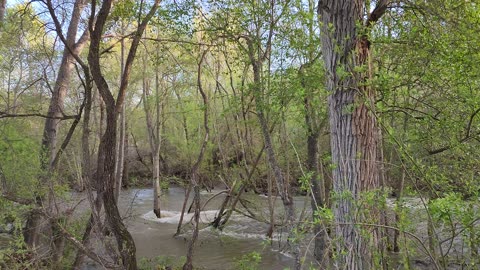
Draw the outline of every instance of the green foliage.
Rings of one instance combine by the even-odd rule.
[[[261,261],[261,257],[260,253],[254,251],[254,252],[249,253],[244,255],[239,259],[238,258],[235,264],[235,269],[242,270],[255,270],[259,269],[259,264]]]
[[[331,208],[323,207],[317,207],[317,209],[314,214],[314,221],[313,219],[314,224],[331,224],[334,220],[334,216],[333,212]]]
[[[13,193],[25,198],[33,198],[33,192],[37,190],[31,188],[36,187],[39,175],[40,168],[39,159],[39,142],[29,137],[24,131],[30,129],[30,123],[25,121],[20,120],[16,121],[3,122],[0,126],[0,171],[6,182],[4,188]]]
[[[299,178],[300,189],[303,191],[309,192],[310,190],[312,177],[314,176],[315,172],[307,172]]]
[[[478,14],[478,7],[467,3],[455,4],[451,1],[437,0],[425,2],[416,2],[417,8],[400,13],[393,13],[379,26],[372,38],[380,43],[374,47],[379,66],[372,83],[380,92],[382,99],[378,107],[384,112],[381,116],[392,135],[396,138],[392,147],[408,152],[410,156],[405,159],[410,163],[408,169],[425,181],[421,181],[419,188],[439,196],[453,192],[459,192],[468,197],[477,194],[474,186],[479,184],[477,177],[472,176],[478,173],[472,164],[478,162],[478,147],[473,139],[478,134],[477,113],[480,92],[476,91],[479,80],[478,65],[473,64],[478,60],[478,44],[475,40],[478,35],[473,35],[471,31],[478,22],[473,14]]]

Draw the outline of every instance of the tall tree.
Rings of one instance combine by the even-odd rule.
[[[378,250],[380,241],[378,228],[363,228],[355,224],[366,221],[366,210],[362,210],[364,215],[357,215],[357,202],[364,191],[377,190],[380,186],[377,156],[379,140],[377,121],[374,114],[375,90],[367,83],[372,74],[370,59],[370,42],[368,36],[368,29],[385,13],[389,0],[377,0],[375,9],[370,14],[370,1],[356,0],[326,0],[319,2],[318,10],[322,20],[321,39],[322,50],[327,77],[326,87],[331,93],[328,100],[329,108],[332,160],[334,165],[333,176],[335,231],[338,241],[337,247],[338,259],[338,266],[345,269],[374,269],[373,260],[374,251]],[[373,222],[379,222],[378,213],[373,209],[369,218],[373,218]],[[361,229],[367,230],[372,235],[367,239]]]
[[[80,22],[81,20],[81,13],[86,4],[86,0],[75,0],[71,17],[66,36],[66,42],[61,62],[53,91],[45,124],[42,145],[47,156],[44,157],[46,162],[51,163],[56,153],[57,141],[57,134],[60,121],[64,113],[64,102],[70,83],[72,73],[74,69],[75,58],[73,54],[78,55],[80,54],[87,41],[89,36],[88,31],[84,31],[80,38],[76,41]],[[47,3],[52,6],[51,0]]]
[[[148,139],[151,151],[151,157],[153,165],[152,171],[153,177],[153,187],[154,191],[153,206],[153,210],[158,219],[161,217],[161,209],[160,198],[161,194],[160,181],[160,159],[161,135],[161,115],[162,101],[160,99],[161,84],[158,63],[155,63],[155,87],[154,98],[151,97],[150,83],[145,73],[143,77],[143,95],[142,95],[147,127]],[[146,69],[147,59],[145,57],[144,62],[145,71]],[[151,108],[151,103],[154,103],[154,108]],[[158,55],[159,48],[157,46],[156,50]]]
[[[86,0],[75,0],[68,28],[66,38],[64,41],[64,49],[61,63],[58,70],[58,74],[55,83],[44,128],[42,143],[42,161],[41,159],[42,168],[48,175],[52,173],[54,169],[54,160],[58,157],[57,144],[57,133],[59,128],[59,124],[64,115],[64,101],[70,84],[72,72],[74,68],[75,56],[79,55],[88,40],[88,31],[85,31],[77,41],[77,34],[81,18],[81,13],[86,4]],[[42,229],[42,216],[32,213],[28,218],[25,233],[25,242],[33,249],[37,248],[41,245],[39,235]],[[51,1],[47,1],[46,5],[53,17],[55,13]],[[52,180],[42,177],[41,182],[46,182]],[[41,199],[37,198],[38,203],[42,204]],[[56,31],[62,31],[59,27]],[[63,246],[60,242],[57,246]]]
[[[210,135],[209,122],[208,97],[202,86],[202,67],[205,57],[209,51],[208,46],[202,53],[202,46],[199,46],[201,53],[199,61],[198,59],[197,76],[197,86],[202,98],[204,108],[203,109],[203,128],[205,132],[201,146],[196,160],[192,167],[191,172],[190,184],[193,189],[194,193],[193,201],[194,207],[193,228],[192,237],[189,242],[187,252],[186,261],[182,269],[185,270],[193,270],[193,258],[195,245],[198,237],[199,231],[200,213],[201,209],[200,200],[200,178],[199,169],[205,154]]]
[[[99,156],[104,156],[103,160],[99,159],[97,166],[97,179],[102,183],[101,188],[98,192],[103,199],[106,214],[106,218],[115,237],[121,256],[124,269],[137,269],[136,256],[136,248],[132,237],[126,228],[121,217],[116,203],[114,191],[115,181],[115,172],[117,124],[117,115],[123,105],[127,88],[129,83],[130,75],[140,40],[148,23],[155,13],[159,6],[160,0],[156,0],[149,11],[140,22],[137,29],[133,34],[132,41],[122,74],[120,87],[116,101],[103,74],[100,62],[100,47],[104,30],[113,2],[112,0],[104,0],[96,18],[94,18],[96,11],[97,5],[96,1],[92,1],[91,5],[92,11],[89,23],[90,36],[91,40],[88,57],[88,61],[92,74],[93,79],[105,104],[106,112],[106,127],[99,146]]]

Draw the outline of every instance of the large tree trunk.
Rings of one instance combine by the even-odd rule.
[[[0,25],[2,25],[4,20],[6,8],[6,2],[8,1],[4,0],[0,0]]]
[[[74,4],[65,42],[65,47],[51,98],[43,133],[41,163],[46,176],[53,174],[53,163],[57,153],[57,135],[60,121],[63,116],[64,101],[71,78],[74,66],[74,56],[79,54],[88,40],[88,33],[86,30],[75,44],[82,11],[85,6],[84,0],[76,0]],[[33,213],[28,217],[24,235],[26,244],[34,250],[45,247],[51,240],[49,234],[51,234],[50,228],[41,224],[46,224],[43,216]],[[40,179],[42,185],[46,185],[50,180],[47,176]],[[53,247],[57,246],[60,251],[54,252],[57,254],[62,251],[63,243],[57,243]],[[37,198],[38,206],[43,206],[43,198]],[[59,260],[58,255],[54,255],[54,261]],[[48,205],[47,208],[52,209],[53,205]],[[42,243],[42,238],[45,238],[46,243]],[[53,241],[63,241],[58,238]],[[50,197],[49,203],[53,203]],[[38,234],[45,234],[44,237]]]
[[[100,65],[100,44],[104,26],[112,5],[112,1],[103,1],[94,29],[91,34],[90,50],[88,56],[88,60],[94,81],[105,103],[106,109],[106,125],[105,132],[99,146],[99,154],[104,156],[103,162],[99,161],[97,165],[97,179],[103,183],[99,185],[98,196],[102,196],[106,214],[106,218],[113,233],[117,241],[118,248],[121,254],[123,266],[127,269],[137,269],[136,260],[136,248],[132,237],[126,228],[119,213],[116,203],[114,191],[115,180],[116,134],[117,130],[116,108],[115,101],[103,76]],[[93,19],[91,17],[90,26],[93,30]]]
[[[380,189],[377,149],[379,140],[379,135],[377,123],[374,113],[374,92],[367,82],[371,72],[369,63],[370,53],[370,44],[366,35],[358,35],[362,23],[366,29],[385,12],[387,1],[380,0],[375,9],[364,22],[366,3],[360,0],[331,0],[319,2],[319,10],[322,21],[322,48],[327,76],[327,89],[332,93],[329,97],[329,109],[331,140],[332,161],[334,165],[333,176],[335,230],[337,241],[337,267],[344,269],[374,269],[374,253],[380,251],[380,239],[379,230],[373,226],[369,228],[355,225],[361,223],[380,223],[378,211],[375,206],[360,209],[359,201],[363,192]]]
[[[73,72],[75,59],[72,53],[79,55],[79,54],[88,40],[88,32],[86,31],[76,44],[75,41],[81,17],[81,13],[85,5],[84,0],[76,0],[74,6],[67,34],[65,47],[62,58],[51,99],[45,123],[42,142],[42,146],[46,154],[44,157],[46,164],[51,163],[56,153],[57,139],[57,135],[59,123],[63,115],[65,97],[70,83],[72,72]]]

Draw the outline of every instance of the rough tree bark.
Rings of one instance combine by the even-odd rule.
[[[103,184],[98,192],[102,196],[105,209],[106,219],[112,232],[115,237],[122,260],[124,269],[137,269],[136,256],[136,248],[132,237],[126,228],[120,215],[115,199],[114,189],[115,181],[115,172],[117,120],[117,114],[123,105],[133,63],[140,40],[148,23],[155,13],[159,5],[160,0],[156,0],[148,13],[141,22],[132,37],[132,41],[123,72],[118,96],[116,102],[103,75],[100,62],[100,46],[105,25],[114,0],[104,0],[102,4],[95,21],[94,17],[96,12],[97,1],[92,1],[91,6],[92,10],[89,22],[90,37],[91,39],[88,57],[88,61],[92,76],[106,107],[106,124],[105,131],[99,146],[99,156],[102,152],[104,156],[103,165],[100,161],[97,165],[97,177]]]
[[[365,31],[386,12],[388,1],[383,0],[377,1],[376,7],[372,13],[366,13],[371,8],[365,4],[370,1],[356,0],[321,0],[318,7],[322,22],[321,37],[322,49],[327,75],[327,88],[331,94],[328,99],[330,123],[332,159],[334,166],[333,175],[335,230],[337,240],[337,255],[336,267],[344,269],[374,269],[374,253],[380,251],[380,232],[376,227],[362,228],[354,223],[361,223],[367,220],[365,214],[369,212],[368,222],[379,223],[378,209],[362,209],[359,216],[356,203],[362,192],[380,189],[378,162],[377,158],[379,137],[377,122],[374,113],[374,105],[375,91],[369,86],[367,81],[372,73],[370,66],[370,43]]]

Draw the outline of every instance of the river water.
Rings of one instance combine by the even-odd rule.
[[[184,199],[184,189],[174,187],[165,192],[161,196],[162,210],[162,218],[157,219],[152,211],[153,189],[129,189],[122,192],[119,202],[120,209],[127,218],[127,226],[133,237],[136,244],[138,258],[153,258],[157,256],[168,256],[178,258],[185,255],[188,242],[191,232],[187,231],[178,237],[174,237],[179,219],[181,209]],[[266,223],[256,221],[239,214],[234,214],[222,233],[205,225],[200,232],[198,243],[195,250],[194,265],[206,269],[235,269],[235,264],[243,255],[253,252],[258,252],[261,256],[260,269],[284,269],[293,266],[293,258],[279,251],[280,247],[279,241],[267,242],[265,236],[268,227]],[[246,198],[250,203],[248,208],[259,216],[268,219],[268,202],[265,197],[253,194],[247,194]],[[223,193],[209,201],[202,210],[201,218],[204,225],[213,220],[224,197]],[[217,189],[210,193],[202,192],[201,197],[202,205],[215,194],[219,192]],[[305,204],[305,199],[297,196],[296,201],[298,207]],[[276,202],[276,210],[280,214],[283,210],[279,198]],[[191,220],[191,216],[186,216],[183,223],[187,223]],[[280,233],[274,234],[274,239],[282,237]]]
[[[236,264],[243,256],[255,252],[260,253],[261,261],[257,269],[273,270],[293,268],[293,258],[287,254],[280,252],[282,243],[288,233],[276,231],[273,236],[274,241],[268,241],[265,236],[269,226],[266,222],[257,221],[238,213],[233,214],[228,224],[222,232],[207,226],[214,218],[225,196],[222,190],[214,190],[210,192],[202,192],[201,228],[194,255],[194,266],[199,269],[220,270],[237,269]],[[184,233],[174,238],[182,206],[185,196],[183,187],[171,187],[161,195],[162,218],[158,219],[152,212],[153,194],[153,189],[130,189],[122,191],[119,200],[119,208],[125,222],[135,241],[137,250],[137,258],[141,261],[162,257],[168,257],[172,261],[179,260],[186,255],[187,246],[191,232],[188,225],[191,219],[191,214],[185,215],[184,222],[187,226]],[[246,212],[245,206],[260,220],[269,220],[269,204],[266,196],[248,193],[241,196],[245,199],[244,206],[237,206],[241,211]],[[90,207],[84,193],[72,193],[61,201],[62,207],[70,207],[77,206],[76,216],[83,216]],[[305,197],[294,197],[294,202],[298,215],[309,218],[309,199]],[[302,259],[306,259],[306,270],[311,260],[311,250],[313,245],[309,239],[312,235],[308,235],[302,242]],[[422,213],[421,209],[425,207],[421,199],[417,198],[408,198],[404,206],[414,211],[417,215]],[[283,207],[278,197],[274,203],[276,218],[277,222],[282,219]],[[9,235],[0,235],[0,248],[8,246]],[[427,234],[423,229],[427,226],[419,223],[417,228],[424,241]],[[90,262],[83,268],[90,270],[103,268]],[[388,199],[386,204],[393,209],[394,199]],[[426,268],[418,267],[418,269],[430,269]]]

